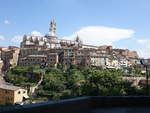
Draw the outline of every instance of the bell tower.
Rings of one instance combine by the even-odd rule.
[[[50,24],[50,27],[49,32],[50,36],[56,36],[56,21],[54,20],[52,20]]]

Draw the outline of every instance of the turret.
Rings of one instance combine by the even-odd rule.
[[[82,42],[79,37],[78,34],[75,40],[77,43],[82,43]]]

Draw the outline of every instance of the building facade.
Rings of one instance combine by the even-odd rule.
[[[18,47],[10,46],[8,47],[1,47],[0,50],[0,68],[1,72],[5,72],[7,70],[11,67],[13,67],[17,66],[19,54],[20,53],[20,49]]]
[[[14,86],[8,83],[0,83],[0,105],[14,104],[19,103],[24,101],[24,99],[28,98],[27,91],[26,89],[20,87]]]

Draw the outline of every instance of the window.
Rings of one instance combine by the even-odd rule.
[[[6,90],[5,93],[8,94],[10,92]]]
[[[25,92],[27,91],[23,91],[23,94],[27,93]]]
[[[22,92],[18,91],[18,95],[19,94]]]

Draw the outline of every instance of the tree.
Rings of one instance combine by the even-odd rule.
[[[41,74],[39,71],[36,71],[40,69],[39,66],[31,66],[27,67],[29,66],[23,67],[17,66],[13,68],[12,67],[9,71],[8,69],[8,73],[7,73],[5,78],[7,82],[13,83],[14,85],[21,86],[32,86],[36,84],[40,78]]]
[[[87,80],[83,87],[83,94],[86,95],[96,95],[94,96],[101,95],[106,95],[104,96],[109,95],[121,95],[122,86],[121,81],[122,81],[121,77],[121,73],[111,70],[96,70],[92,71],[92,74]]]
[[[46,69],[40,69],[38,66],[26,67],[20,67],[18,66],[9,70],[6,77],[6,80],[16,85],[27,86],[32,86],[36,84],[41,76],[43,70],[46,72],[43,76],[43,81],[36,92],[37,92],[37,95],[42,97],[46,97],[50,100],[56,100],[75,97],[82,96],[105,96],[134,95],[143,94],[142,91],[144,92],[144,88],[140,90],[136,88],[131,86],[131,83],[122,79],[124,75],[123,71],[112,69],[103,70],[103,69],[83,67],[81,68],[75,66],[77,65],[73,65],[69,67],[65,68],[60,65],[59,67],[50,67],[44,68]]]

